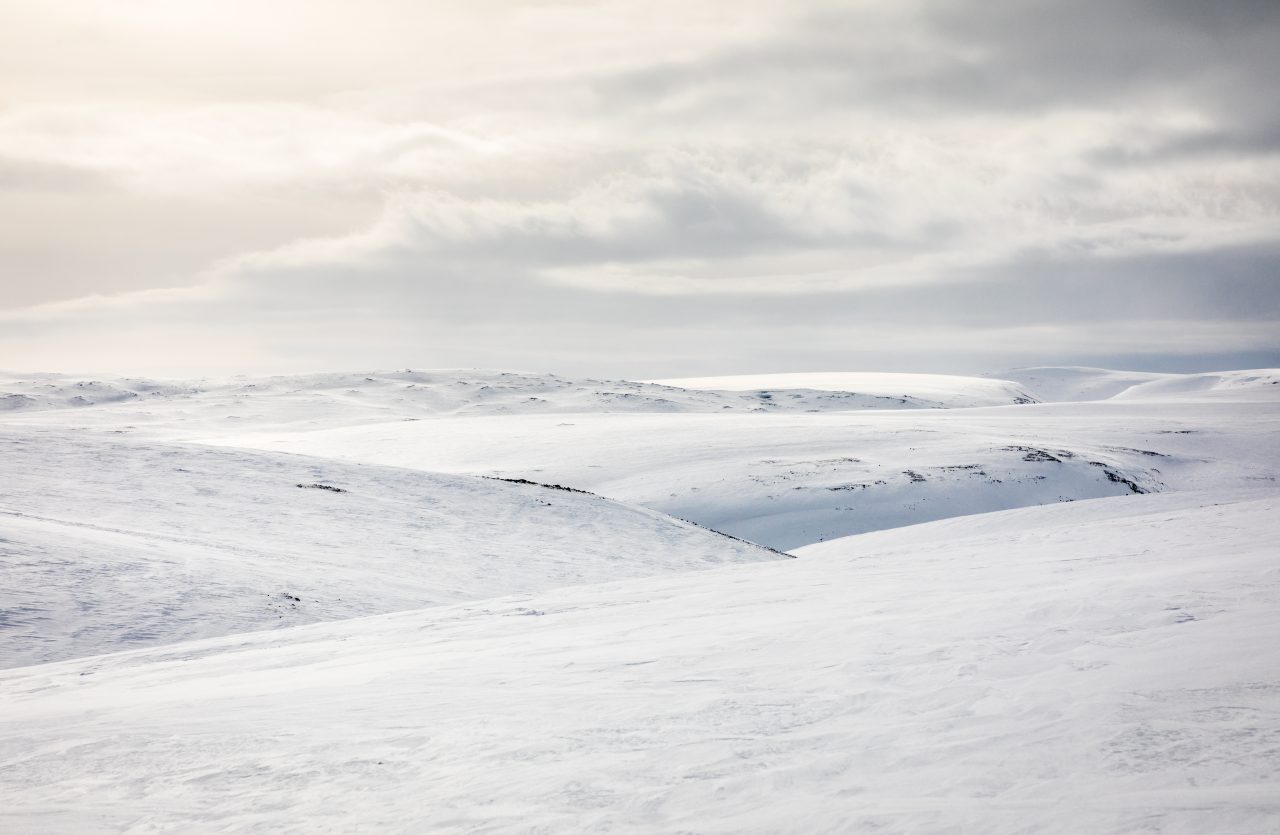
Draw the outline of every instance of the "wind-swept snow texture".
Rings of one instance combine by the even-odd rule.
[[[649,578],[131,652],[0,672],[0,830],[17,833],[200,831],[592,832],[1265,833],[1280,830],[1276,751],[1280,748],[1280,509],[1271,493],[1231,500],[1189,493],[1057,505],[954,520],[827,543],[802,551],[800,559]]]
[[[13,666],[203,637],[347,618],[555,587],[778,558],[782,556],[648,511],[593,496],[529,485],[267,453],[139,441],[52,430],[0,430],[0,666]]]

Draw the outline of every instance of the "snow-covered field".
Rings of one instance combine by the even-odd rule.
[[[0,777],[0,832],[206,831],[675,832],[1277,832],[1280,816],[1280,370],[1190,376],[1039,367],[979,378],[843,373],[663,381],[666,385],[471,371],[317,375],[230,381],[81,380],[55,375],[8,375],[0,391],[0,667]],[[795,560],[671,517],[793,552]]]
[[[1231,501],[1188,494],[1051,506],[827,543],[793,561],[646,579],[149,649],[3,673],[4,826],[9,832],[164,831],[199,825],[218,831],[533,831],[774,832],[1267,832],[1280,820],[1276,775],[1280,730],[1277,540],[1280,512],[1274,497]]]

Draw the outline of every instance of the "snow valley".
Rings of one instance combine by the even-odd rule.
[[[1180,375],[1073,368],[1020,369],[982,377],[847,372],[616,382],[514,372],[420,371],[210,380],[86,379],[50,374],[0,377],[0,693],[0,830],[8,832],[294,831],[513,832],[1273,832],[1280,822],[1280,369]]]

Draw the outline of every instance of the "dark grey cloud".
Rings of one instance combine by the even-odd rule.
[[[930,20],[945,40],[981,50],[973,65],[980,83],[972,88],[980,102],[982,92],[1020,106],[1045,107],[1064,103],[1087,104],[1110,102],[1135,93],[1186,87],[1193,96],[1227,82],[1262,82],[1280,63],[1272,46],[1280,23],[1279,6],[1263,2],[1191,3],[1156,0],[1121,0],[1074,2],[1067,0],[1026,0],[1008,3],[940,3]]]
[[[516,263],[482,265],[426,259],[408,252],[384,255],[377,264],[313,264],[245,271],[228,280],[224,290],[209,297],[165,302],[160,315],[169,324],[197,325],[213,317],[278,324],[314,317],[359,320],[406,319],[430,328],[480,323],[509,328],[531,324],[535,330],[606,334],[621,343],[634,342],[648,329],[727,329],[743,339],[798,327],[817,333],[838,333],[841,328],[892,327],[906,332],[946,327],[971,330],[978,340],[986,329],[1093,326],[1119,337],[1148,323],[1218,324],[1227,332],[1235,325],[1280,326],[1280,245],[1257,245],[1187,252],[1096,258],[1032,253],[925,285],[875,287],[855,292],[761,293],[662,295],[597,291],[540,280],[534,270]]]
[[[876,290],[863,295],[858,304],[864,313],[887,316],[894,307],[918,310],[920,320],[986,327],[1004,326],[1012,323],[1067,325],[1074,323],[1104,323],[1121,329],[1128,323],[1151,321],[1280,322],[1280,244],[1269,243],[1222,248],[1106,257],[1060,256],[1029,252],[1007,262],[967,271],[965,279],[917,289]]]
[[[1224,128],[1198,129],[1167,135],[1144,147],[1135,147],[1130,144],[1110,143],[1087,153],[1086,159],[1101,166],[1115,167],[1160,165],[1178,161],[1211,158],[1227,160],[1258,156],[1280,156],[1280,121],[1264,121],[1273,114],[1262,114],[1253,117],[1251,122],[1236,123]]]
[[[1157,0],[1020,0],[987,3],[968,0],[939,0],[923,4],[918,16],[886,22],[884,8],[871,3],[813,14],[769,41],[748,43],[687,60],[620,73],[596,83],[601,105],[640,109],[648,118],[717,119],[728,113],[824,115],[822,108],[865,110],[930,118],[941,112],[1020,114],[1064,108],[1122,108],[1153,104],[1200,107],[1225,126],[1275,124],[1280,104],[1272,79],[1280,76],[1280,4],[1272,2],[1168,3]]]

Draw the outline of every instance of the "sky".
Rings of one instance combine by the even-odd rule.
[[[1187,371],[1280,365],[1280,7],[1276,0],[845,0],[432,0],[0,0],[0,369],[180,376],[403,368],[487,367],[635,378],[784,371],[869,370],[971,373],[1047,363]]]

